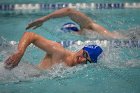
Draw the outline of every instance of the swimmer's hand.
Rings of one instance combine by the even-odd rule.
[[[42,25],[44,21],[42,18],[40,18],[28,24],[28,27],[27,25],[26,30],[31,29],[29,28],[35,29],[41,26],[42,26]]]
[[[5,68],[10,70],[15,67],[17,66],[21,59],[21,56],[17,53],[15,54],[14,54],[8,58],[5,62],[5,67],[4,65]]]

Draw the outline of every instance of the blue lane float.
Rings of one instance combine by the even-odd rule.
[[[124,4],[122,3],[109,3],[101,4],[103,3],[100,3],[96,4],[96,9],[120,9],[124,8]]]
[[[45,3],[29,4],[0,4],[0,11],[4,11],[9,10],[9,11],[14,10],[37,10],[52,9],[58,9],[66,7],[84,9],[88,9],[86,8],[91,9],[118,9],[133,8],[140,8],[140,3],[134,3],[136,2],[132,3],[127,3],[128,2],[124,3],[74,3],[76,4],[70,3],[59,3],[49,4]]]
[[[40,10],[53,9],[58,9],[66,7],[68,7],[68,4],[64,3],[62,4],[40,4]]]
[[[0,4],[0,10],[5,10],[3,11],[10,10],[14,10],[15,9],[14,5],[10,4]]]
[[[140,40],[110,40],[112,41],[104,40],[87,40],[83,42],[84,41],[71,41],[67,40],[69,41],[64,41],[58,42],[65,47],[68,47],[74,44],[77,45],[81,45],[85,44],[83,45],[90,43],[100,45],[104,47],[108,47],[121,48],[140,48]]]
[[[77,40],[79,41],[66,40],[68,41],[61,41],[57,43],[59,43],[64,47],[69,47],[74,45],[78,46],[91,44],[95,44],[99,45],[103,47],[107,47],[120,48],[140,48],[140,40],[89,40],[83,41]],[[8,42],[6,41],[2,38],[0,38],[0,48],[4,47],[7,48],[7,46],[11,46],[11,45],[15,46],[19,44],[17,43],[19,42],[13,41]],[[32,43],[30,46],[31,47],[35,47]]]

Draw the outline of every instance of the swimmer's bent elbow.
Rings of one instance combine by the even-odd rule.
[[[27,38],[29,42],[32,43],[33,43],[38,39],[39,35],[33,32],[24,32],[24,35],[22,35],[26,37],[26,40]]]
[[[74,10],[75,11],[74,9],[70,8],[65,8],[65,12],[69,14],[70,16],[71,12],[72,14]]]

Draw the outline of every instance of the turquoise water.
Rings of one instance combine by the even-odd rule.
[[[2,36],[0,39],[0,63],[1,61],[0,68],[0,93],[26,93],[24,92],[31,93],[72,93],[139,93],[140,89],[139,90],[140,84],[140,51],[138,47],[130,48],[125,47],[121,48],[117,48],[109,46],[104,48],[104,57],[100,60],[98,64],[94,64],[80,65],[72,67],[63,67],[63,64],[58,65],[54,66],[52,70],[40,71],[33,66],[34,65],[38,64],[43,57],[44,52],[32,46],[28,48],[23,58],[18,67],[10,71],[5,70],[3,67],[3,62],[6,57],[12,52],[13,52],[16,45],[9,44],[9,41],[13,41],[17,43],[22,35],[25,31],[26,25],[31,21],[44,15],[46,15],[55,10],[50,10],[46,11],[41,11],[36,13],[30,14],[26,13],[6,12],[0,12],[0,36]],[[116,31],[125,34],[134,33],[138,34],[140,26],[140,9],[122,9],[90,10],[84,9],[80,10],[96,21],[98,23],[102,25],[111,31]],[[67,18],[50,20],[41,27],[35,30],[28,30],[34,32],[35,32],[45,37],[58,42],[60,41],[73,40],[73,41],[78,40],[84,41],[89,39],[85,36],[81,36],[70,33],[64,33],[60,31],[60,26],[67,22],[72,21]],[[67,48],[74,51],[79,49],[83,45],[73,45]],[[17,2],[22,2],[24,1],[17,0]],[[35,3],[39,1],[34,0]],[[93,38],[95,40],[99,38]]]

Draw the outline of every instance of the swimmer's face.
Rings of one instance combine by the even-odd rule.
[[[90,59],[90,58],[87,52],[82,49],[76,53],[76,62],[80,64],[82,63],[86,64],[88,61],[91,62]]]

